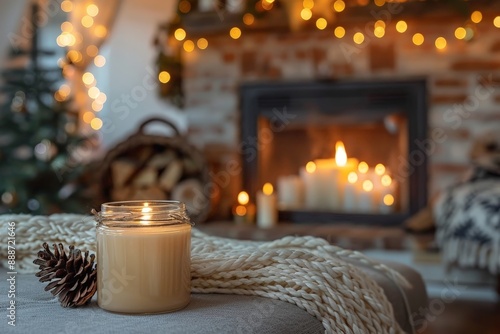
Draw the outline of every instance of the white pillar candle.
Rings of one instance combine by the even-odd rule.
[[[360,212],[368,213],[372,213],[375,211],[374,192],[373,183],[371,180],[365,179],[367,180],[362,181],[362,188],[359,194],[358,207],[358,208]]]
[[[338,207],[345,209],[344,200],[345,202],[345,196],[344,192],[348,182],[348,177],[349,173],[355,171],[358,165],[358,160],[354,158],[348,158],[346,150],[344,145],[342,141],[337,141],[335,147],[335,167],[338,171],[337,180],[337,190],[339,198],[338,202]],[[349,206],[351,203],[346,204]],[[350,196],[351,194],[346,195]]]
[[[317,177],[317,182],[319,190],[318,208],[324,210],[336,210],[340,209],[340,205],[339,186],[338,181],[340,173],[336,166],[335,159],[315,159],[316,169],[315,173]]]
[[[321,203],[322,199],[320,179],[318,177],[316,173],[316,164],[312,161],[307,163],[306,167],[300,169],[300,176],[303,182],[304,189],[304,193],[305,209],[317,209],[321,207]]]
[[[276,197],[273,191],[273,187],[270,183],[266,183],[263,188],[263,190],[257,193],[257,223],[258,227],[263,228],[269,228],[274,226],[277,224],[278,218],[277,214],[278,214],[277,208]]]
[[[358,207],[358,195],[359,191],[358,182],[358,178],[357,173],[353,171],[348,174],[347,178],[347,182],[344,187],[343,206],[344,211],[349,212],[353,212],[357,211]]]
[[[102,308],[113,312],[130,313],[158,313],[174,311],[185,307],[190,302],[190,240],[191,226],[185,212],[184,206],[181,202],[158,201],[143,204],[136,201],[107,203],[102,205],[101,220],[97,229],[97,263],[98,305]]]
[[[293,175],[285,176],[279,177],[277,182],[278,188],[278,207],[285,209],[291,209],[300,208],[303,203],[303,182],[299,176]]]

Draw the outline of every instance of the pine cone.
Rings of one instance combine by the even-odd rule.
[[[37,255],[39,257],[32,263],[39,265],[40,272],[36,273],[36,277],[40,277],[40,282],[51,282],[45,287],[45,291],[50,291],[54,296],[58,295],[60,303],[64,307],[77,307],[88,303],[97,290],[97,270],[94,262],[95,258],[94,254],[90,254],[90,259],[87,259],[90,252],[86,251],[83,257],[81,251],[73,246],[69,246],[69,258],[65,252],[64,247],[61,242],[57,245],[53,244],[54,253],[52,253],[47,243],[43,243],[44,250],[39,251]]]

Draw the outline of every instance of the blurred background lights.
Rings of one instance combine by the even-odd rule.
[[[89,57],[93,57],[97,56],[97,55],[99,51],[96,45],[91,45],[86,48],[86,52]]]
[[[183,47],[186,52],[191,52],[195,49],[195,45],[193,41],[191,40],[187,40],[183,43]]]
[[[89,72],[85,72],[82,77],[82,81],[87,85],[91,85],[94,81],[95,79],[93,74]]]
[[[462,40],[460,39],[464,39],[466,36],[466,29],[462,27],[458,27],[457,29],[456,27],[455,34],[454,32],[456,38]]]
[[[363,43],[365,38],[363,34],[360,32],[356,32],[353,37],[353,41],[357,44],[361,44]]]
[[[208,46],[208,40],[204,38],[200,38],[199,40],[198,38],[197,44],[198,48],[203,50],[207,48]]]
[[[102,67],[106,64],[106,60],[104,56],[100,55],[99,55],[94,58],[94,64],[98,67]]]
[[[244,24],[248,25],[252,25],[254,23],[255,19],[254,15],[251,14],[251,13],[247,13],[243,16],[243,20]]]
[[[447,42],[445,38],[443,37],[438,37],[435,41],[435,45],[437,49],[442,50],[447,47]]]
[[[327,26],[327,20],[324,18],[318,18],[316,22],[316,27],[321,30],[324,30]]]
[[[307,21],[308,20],[312,18],[312,12],[311,10],[307,8],[304,8],[302,9],[300,14],[302,19]]]
[[[100,92],[100,90],[96,87],[95,86],[90,88],[89,87],[88,93],[89,97],[93,99],[97,98],[99,96]]]
[[[180,28],[177,28],[174,33],[174,37],[179,41],[181,41],[185,39],[186,37],[186,33],[184,29]]]
[[[345,8],[346,6],[344,1],[342,0],[336,0],[333,5],[334,10],[337,12],[342,12]]]
[[[97,5],[93,4],[91,4],[87,6],[86,11],[89,16],[95,17],[99,13],[99,9],[98,9]]]
[[[89,28],[94,24],[94,19],[90,16],[87,15],[83,17],[82,16],[81,23],[84,27]]]
[[[495,27],[500,28],[500,16],[496,16],[493,21],[493,23]]]
[[[65,32],[69,32],[73,31],[73,26],[70,22],[66,21],[61,24],[61,31]]]
[[[82,119],[83,121],[88,124],[91,122],[94,117],[94,113],[90,111],[87,111],[83,114]]]
[[[232,27],[234,28],[231,28],[230,33],[229,33],[231,38],[236,39],[240,38],[242,33],[241,32],[240,28],[236,27]]]
[[[338,38],[342,38],[344,37],[346,32],[344,27],[341,26],[337,26],[339,27],[336,27],[334,31],[334,35]]]
[[[396,23],[396,29],[399,33],[403,33],[407,31],[408,26],[406,22],[407,21],[401,20]]]
[[[382,20],[377,20],[374,25],[374,28],[381,27],[385,29],[386,27],[386,25],[384,21]]]
[[[65,12],[71,12],[73,9],[73,3],[69,0],[65,0],[61,2],[61,9]]]
[[[102,120],[96,117],[92,119],[90,123],[92,129],[97,131],[98,130],[102,128],[103,124]]]
[[[382,38],[385,34],[385,30],[384,28],[379,26],[374,29],[374,35],[378,38]]]
[[[303,7],[307,9],[312,9],[314,6],[314,0],[303,0]]]
[[[482,20],[483,16],[481,12],[479,11],[474,11],[471,15],[471,21],[475,23],[480,23]]]
[[[167,83],[169,82],[171,78],[170,74],[166,71],[161,71],[158,77],[160,82],[163,83]]]
[[[418,46],[422,45],[424,42],[424,37],[421,33],[417,33],[413,35],[412,40],[413,43]]]

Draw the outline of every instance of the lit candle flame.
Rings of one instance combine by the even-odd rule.
[[[336,161],[337,166],[345,166],[347,163],[347,156],[346,151],[344,145],[342,141],[337,141],[336,144],[335,163]]]
[[[380,176],[384,174],[386,170],[386,168],[382,163],[381,165],[380,163],[375,166],[375,173]]]
[[[238,195],[238,203],[241,205],[245,205],[249,203],[249,196],[247,192],[243,191],[241,191]]]
[[[270,183],[265,183],[263,187],[263,193],[268,196],[273,194],[273,185]]]
[[[306,171],[309,173],[314,173],[316,170],[316,164],[312,161],[311,161],[306,164]]]
[[[146,214],[152,212],[152,208],[150,206],[149,208],[149,203],[145,202],[143,207],[141,211],[143,214],[144,215],[140,218],[142,219],[140,222],[141,224],[148,225],[151,218],[151,216],[150,214]]]

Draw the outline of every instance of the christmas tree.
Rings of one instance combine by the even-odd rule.
[[[36,24],[39,7],[33,4],[31,21],[33,26],[30,50],[19,50],[11,52],[10,60],[26,60],[27,66],[7,69],[2,74],[3,85],[0,89],[0,212],[43,214],[58,212],[80,212],[84,209],[79,200],[76,182],[83,168],[74,162],[74,153],[84,144],[86,139],[77,134],[78,113],[72,110],[68,86],[64,86],[66,90],[54,88],[64,80],[60,67],[45,68],[40,65],[40,57],[53,56],[54,52],[41,50],[39,46],[39,28]]]

